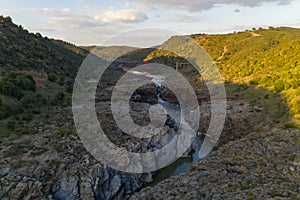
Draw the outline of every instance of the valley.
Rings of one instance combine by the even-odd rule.
[[[72,111],[72,99],[73,85],[81,63],[95,48],[103,62],[110,63],[98,85],[95,100],[96,115],[107,137],[114,144],[131,152],[145,152],[161,149],[176,136],[180,122],[172,115],[168,117],[161,132],[157,135],[147,139],[140,139],[124,133],[116,124],[111,109],[111,97],[117,81],[125,74],[138,65],[153,63],[165,64],[176,70],[176,62],[186,62],[183,58],[157,48],[143,49],[123,46],[105,47],[81,47],[59,40],[50,39],[39,34],[30,33],[21,26],[14,24],[11,18],[0,16],[0,166],[0,199],[7,199],[184,199],[231,199],[235,198],[252,199],[299,199],[300,141],[299,137],[300,113],[300,29],[284,27],[263,29],[256,29],[227,34],[195,34],[190,36],[207,51],[218,68],[223,79],[227,97],[226,118],[220,139],[208,157],[198,160],[195,155],[207,131],[211,117],[211,100],[205,80],[191,65],[185,65],[178,70],[194,88],[200,110],[198,136],[190,149],[178,160],[164,169],[154,172],[135,174],[120,172],[106,166],[95,158],[87,151],[77,133],[74,123]],[[158,103],[175,112],[179,106],[177,97],[169,88],[159,85],[154,81],[135,90],[130,99],[130,116],[136,124],[144,126],[150,123],[149,110],[151,106]],[[146,76],[135,73],[135,80],[151,78],[151,74]],[[112,62],[116,55],[123,55]]]

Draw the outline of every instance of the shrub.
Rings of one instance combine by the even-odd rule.
[[[275,82],[274,87],[275,92],[279,93],[280,92],[284,90],[285,86],[283,81],[281,80],[277,80],[279,81]]]
[[[59,102],[60,101],[64,100],[65,96],[64,92],[60,91],[59,91],[56,96],[56,98]]]
[[[57,77],[54,73],[50,73],[48,76],[48,80],[51,82],[56,82],[57,81]]]
[[[21,100],[22,104],[24,108],[33,108],[37,101],[36,100],[35,96],[28,94],[24,96]]]
[[[1,80],[0,83],[0,91],[1,93],[9,96],[16,97],[17,99],[21,99],[24,95],[21,89],[17,87],[12,83],[4,80]]]
[[[297,128],[297,125],[293,123],[288,123],[284,125],[284,129]]]
[[[32,76],[18,73],[12,73],[7,76],[0,81],[0,91],[1,93],[9,96],[16,97],[17,99],[21,99],[24,95],[23,91],[21,90],[28,90],[35,91],[36,87],[35,85],[35,81],[33,80]]]
[[[32,76],[30,75],[26,75],[18,73],[10,73],[5,79],[6,82],[10,82],[14,84],[17,87],[24,90],[28,90],[35,91],[35,81],[34,81]]]

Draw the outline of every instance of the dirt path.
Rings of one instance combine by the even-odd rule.
[[[250,32],[252,35],[252,37],[261,37],[262,35],[252,32]]]
[[[224,49],[221,56],[217,58],[219,59],[218,60],[224,59],[223,58],[228,51],[228,50],[227,46],[224,46]]]
[[[240,41],[239,43],[246,41],[255,37],[262,37],[262,35],[255,33],[251,31],[249,32],[251,35],[251,37],[245,39]],[[218,57],[218,60],[224,59],[223,58],[228,51],[228,46],[224,46],[224,49],[221,55],[221,56]]]
[[[262,37],[262,35],[255,33],[250,31],[249,33],[251,34],[251,37],[245,39],[240,41],[239,43],[249,40],[255,37]]]

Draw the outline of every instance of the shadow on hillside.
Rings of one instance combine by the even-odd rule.
[[[290,110],[284,99],[279,95],[267,89],[253,85],[244,85],[227,82],[226,81],[225,85],[227,96],[228,105],[227,106],[227,115],[225,125],[219,143],[221,145],[231,140],[234,140],[240,138],[249,133],[255,131],[261,131],[268,130],[273,127],[280,128],[288,128],[293,127],[293,123],[290,121],[291,117]]]
[[[226,120],[218,146],[225,144],[229,141],[240,138],[253,131],[260,131],[267,130],[272,127],[285,128],[294,127],[290,120],[291,114],[285,100],[278,94],[256,85],[244,85],[228,82],[225,85],[227,96]],[[193,87],[197,95],[199,105],[201,111],[201,115],[199,131],[204,134],[207,132],[210,120],[210,98],[208,90],[205,83],[202,79],[200,75],[194,67],[190,65],[184,65],[178,70],[189,82]],[[118,61],[118,59],[109,67],[104,74],[104,79],[100,80],[97,95],[98,97],[96,101],[99,103],[107,102],[109,104],[110,99],[114,86],[121,76],[125,74],[124,68],[130,69],[146,62],[142,62],[144,57],[139,59],[138,63],[128,62],[130,59],[123,55]],[[119,129],[112,116],[110,106],[107,106],[99,113],[98,118],[100,123],[105,125],[104,129],[108,132],[108,136],[112,142],[116,142],[122,147],[121,141],[129,141],[132,137],[126,134]],[[160,63],[175,68],[176,61],[183,62],[187,62],[181,58],[167,57],[160,56],[160,57],[147,61],[147,63]],[[145,97],[153,96],[154,87],[151,85],[145,88],[138,88]],[[139,115],[131,116],[138,119],[133,121],[145,121],[147,126],[149,122],[148,113],[143,113]],[[164,99],[171,104],[177,101],[171,97],[177,98],[169,89],[166,93],[170,97]],[[140,102],[133,102],[136,107],[149,103],[141,99]],[[148,48],[144,54],[142,49],[138,50],[138,55],[148,55],[150,51]],[[135,53],[130,52],[129,57]],[[162,99],[164,94],[162,93]]]

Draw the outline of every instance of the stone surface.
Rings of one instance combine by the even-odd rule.
[[[286,130],[273,128],[267,131],[257,132],[253,132],[241,139],[229,142],[216,151],[212,152],[210,156],[190,166],[183,174],[166,180],[153,187],[147,187],[140,192],[134,195],[131,199],[300,199],[300,162],[300,147],[299,140],[300,134],[299,130]]]

